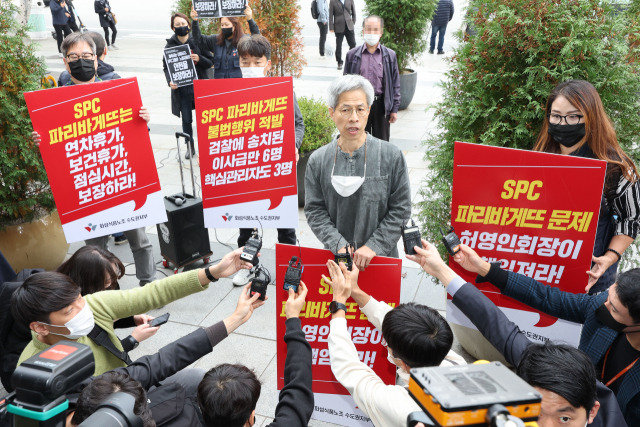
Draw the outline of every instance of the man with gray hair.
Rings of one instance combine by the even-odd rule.
[[[407,168],[404,156],[398,147],[364,133],[375,91],[370,82],[360,75],[344,75],[333,81],[329,88],[329,112],[340,134],[335,140],[314,152],[309,159],[305,177],[305,212],[309,225],[316,236],[326,248],[335,252],[345,252],[349,242],[354,262],[359,270],[364,270],[375,255],[398,257],[397,245],[401,232],[401,227],[409,220],[411,209],[411,194]]]
[[[85,32],[93,39],[96,46],[97,61],[98,63],[97,74],[100,80],[106,81],[107,80],[118,79],[121,77],[114,71],[114,67],[104,62],[104,59],[107,54],[107,50],[106,43],[102,35],[94,31]],[[58,82],[58,86],[66,86],[70,80],[70,76],[69,72],[65,70],[60,75]]]
[[[96,75],[99,69],[98,60],[99,55],[96,54],[96,45],[90,33],[73,33],[64,39],[61,49],[66,70],[70,75],[70,80],[64,86],[93,83],[103,81]],[[139,285],[143,286],[156,279],[156,270],[152,247],[144,227],[123,231],[130,244],[136,269],[136,276],[139,281]],[[85,244],[96,246],[106,250],[109,236],[103,236],[85,240]],[[142,106],[138,115],[148,123],[150,119],[150,115],[146,107]],[[39,134],[35,130],[32,134],[35,143],[39,145],[40,139]]]

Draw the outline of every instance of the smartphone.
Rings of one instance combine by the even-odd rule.
[[[155,327],[160,326],[168,322],[170,315],[170,313],[165,313],[165,314],[155,318],[149,322],[150,327]]]

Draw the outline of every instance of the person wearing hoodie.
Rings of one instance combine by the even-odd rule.
[[[122,78],[116,73],[113,66],[104,62],[104,58],[106,57],[108,51],[104,37],[100,34],[94,31],[90,31],[86,33],[93,39],[96,46],[96,51],[98,56],[97,61],[98,61],[97,76],[103,81]],[[70,82],[71,78],[69,72],[65,70],[60,75],[58,81],[58,86],[65,86]]]

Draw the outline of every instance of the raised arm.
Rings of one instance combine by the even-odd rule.
[[[299,315],[303,307],[307,293],[307,286],[301,281],[298,294],[289,288],[289,297],[285,305],[286,323],[286,330],[284,339],[287,344],[287,352],[284,371],[285,384],[279,395],[279,401],[276,408],[274,421],[269,425],[274,427],[279,426],[285,427],[294,426],[307,426],[314,408],[314,398],[312,390],[312,378],[311,374],[312,362],[312,355],[311,348],[302,330]]]

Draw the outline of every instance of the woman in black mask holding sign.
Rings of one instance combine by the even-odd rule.
[[[191,15],[193,22],[193,37],[203,50],[208,50],[213,52],[214,62],[214,78],[218,79],[223,78],[242,78],[242,73],[240,69],[240,60],[237,49],[238,41],[245,35],[239,18],[235,17],[223,17],[220,21],[220,30],[218,34],[212,35],[202,35],[199,28],[197,12],[192,8]],[[258,27],[252,17],[252,9],[247,5],[244,10],[245,15],[252,35],[261,33]]]
[[[171,28],[174,33],[167,41],[165,48],[178,46],[186,44],[190,47],[191,53],[191,57],[195,65],[198,79],[207,79],[207,71],[213,64],[213,59],[208,51],[202,51],[198,45],[190,35],[190,24],[187,16],[181,13],[174,13],[171,17]],[[171,81],[171,77],[166,63],[163,58],[163,67],[167,81],[172,90],[171,97],[172,112],[174,115],[182,118],[182,126],[183,132],[188,134],[191,140],[185,158],[188,159],[195,154],[195,150],[193,138],[192,115],[192,111],[195,107],[194,102],[194,93],[193,84],[185,86],[179,87]]]
[[[618,263],[623,253],[633,242],[640,230],[640,185],[638,181],[638,172],[633,162],[619,145],[613,125],[605,111],[600,96],[592,84],[583,80],[570,80],[560,84],[551,92],[546,105],[546,118],[533,150],[537,151],[593,158],[608,161],[595,242],[591,269],[587,272],[589,279],[586,291],[590,293],[600,293],[614,283]]]

